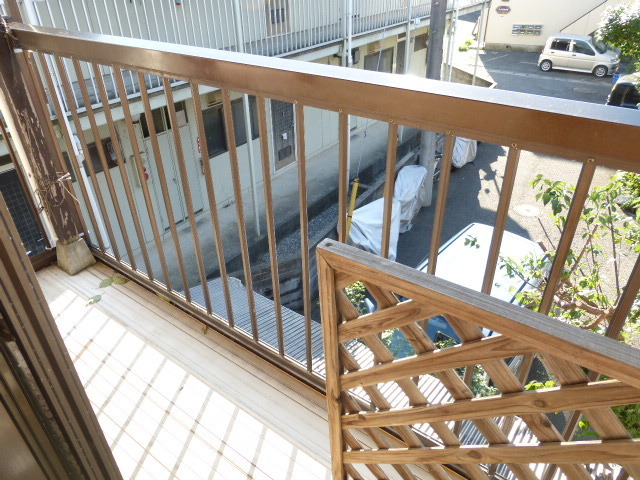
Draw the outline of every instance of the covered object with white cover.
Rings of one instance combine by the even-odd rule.
[[[353,211],[351,227],[349,233],[349,242],[374,254],[381,255],[381,249],[383,227],[384,199],[381,198],[359,208]],[[389,259],[395,260],[400,227],[400,214],[401,206],[399,201],[393,199],[390,232]]]
[[[477,153],[477,141],[472,139],[457,137],[455,143],[452,161],[453,166],[456,168],[460,168],[474,160]]]
[[[394,192],[394,200],[399,201],[401,206],[400,219],[400,233],[404,233],[412,228],[411,222],[422,206],[427,205],[427,169],[419,165],[407,165],[400,170],[395,183]]]

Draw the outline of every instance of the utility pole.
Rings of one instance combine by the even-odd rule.
[[[431,0],[430,26],[427,53],[427,65],[426,78],[437,80],[441,80],[441,75],[443,56],[444,37],[446,22],[446,14],[447,0]],[[424,166],[427,170],[427,178],[432,180],[427,182],[426,203],[424,206],[429,206],[431,202],[435,164],[436,138],[436,132],[423,131],[421,135],[420,156],[420,165]]]

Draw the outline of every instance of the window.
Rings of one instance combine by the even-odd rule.
[[[10,155],[7,154],[7,155],[0,156],[0,167],[3,167],[11,164],[12,162]]]
[[[289,30],[288,5],[288,0],[264,0],[265,6],[267,34],[270,35],[279,35],[288,31]]]
[[[246,136],[246,132],[244,108],[242,99],[238,99],[231,102],[234,125],[234,132],[237,146],[243,145],[247,143]],[[259,134],[259,129],[256,98],[253,96],[249,96],[250,125],[251,127],[252,139],[258,138]]]
[[[85,171],[88,176],[90,176],[90,171],[87,166],[86,161],[90,160],[95,173],[99,173],[104,171],[97,145],[94,141],[93,143],[87,144],[88,154],[85,152]],[[102,146],[108,169],[110,169],[118,166],[117,157],[111,137],[101,140]]]
[[[404,74],[405,65],[405,47],[406,43],[404,40],[397,43],[397,49],[396,72],[397,73]]]
[[[370,54],[365,57],[364,68],[366,70],[378,71],[383,72],[392,73],[393,63],[393,47],[377,52]]]
[[[587,55],[594,56],[595,56],[595,52],[593,50],[586,42],[578,40],[576,40],[575,42],[574,40],[573,50],[574,52]]]
[[[222,103],[203,111],[204,127],[209,157],[212,157],[228,151]],[[236,141],[236,146],[247,144],[244,110],[242,99],[237,99],[231,102],[232,112],[234,124],[234,133]],[[259,129],[257,109],[257,102],[255,96],[249,96],[250,120],[253,140],[259,137]]]
[[[171,129],[171,125],[170,116],[167,107],[164,106],[151,111],[156,133],[159,134]],[[179,126],[185,125],[188,121],[187,113],[185,103],[186,102],[182,101],[174,104],[176,112],[176,116],[178,120]],[[144,138],[148,138],[150,135],[145,114],[143,113],[140,117],[140,122]]]
[[[569,40],[559,39],[554,39],[552,42],[551,46],[551,50],[566,51],[570,50],[569,49],[570,42]]]
[[[414,37],[414,52],[417,52],[427,47],[428,39],[428,35],[426,34],[422,34]]]
[[[209,157],[212,157],[227,151],[227,145],[222,108],[222,105],[218,105],[203,111],[203,119],[207,150]]]

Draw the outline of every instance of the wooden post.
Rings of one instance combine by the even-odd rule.
[[[58,155],[55,146],[56,139],[53,134],[47,112],[43,110],[40,102],[38,87],[30,80],[23,55],[16,51],[10,32],[6,32],[4,26],[0,26],[2,38],[0,42],[0,107],[14,137],[14,141],[20,144],[19,153],[23,153],[21,160],[27,162],[37,189],[36,195],[50,222],[56,236],[58,244],[68,244],[84,232],[76,201],[70,193],[71,189],[70,180],[60,180],[63,171],[62,160]]]

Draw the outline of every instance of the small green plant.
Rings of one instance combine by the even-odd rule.
[[[467,235],[465,238],[464,242],[464,246],[469,246],[467,247],[479,249],[480,245],[477,238],[471,235]]]
[[[552,380],[550,380],[543,383],[538,381],[532,381],[528,384],[523,387],[527,391],[532,391],[553,388],[557,386],[556,382]]]
[[[345,288],[345,293],[351,302],[360,314],[366,313],[364,304],[365,300],[365,291],[366,291],[364,283],[359,281],[352,284]]]
[[[472,44],[472,40],[471,39],[467,39],[464,43],[465,44],[460,45],[458,49],[460,50],[458,51],[468,51],[470,48]]]
[[[470,388],[476,397],[484,397],[496,395],[500,393],[498,389],[490,385],[490,378],[482,366],[477,365],[472,368],[474,368]],[[450,338],[436,342],[437,349],[451,348],[458,344],[454,339]],[[456,371],[459,376],[463,377],[465,372],[465,368],[457,368]]]

